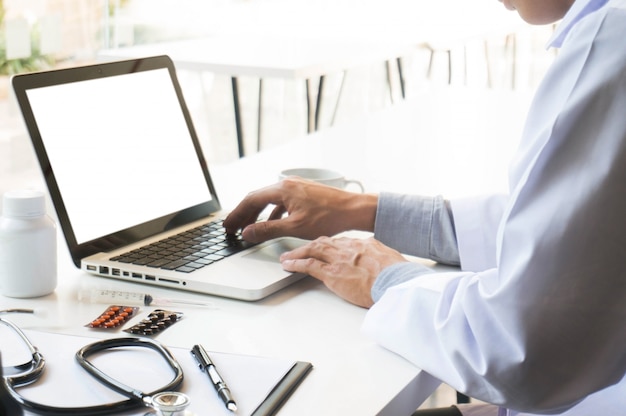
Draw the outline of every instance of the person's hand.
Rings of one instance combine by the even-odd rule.
[[[374,238],[364,239],[338,238],[321,237],[303,246],[283,254],[280,259],[283,267],[286,271],[304,273],[320,280],[332,291],[346,300],[356,305],[368,308],[374,304],[371,295],[371,289],[377,277],[384,268],[393,264],[407,261],[400,253],[386,246]]]
[[[279,237],[290,236],[311,240],[321,236],[330,236],[349,230],[373,231],[377,202],[377,195],[352,193],[296,177],[288,177],[280,182],[250,193],[243,200],[224,220],[224,226],[227,232],[232,234],[241,229],[243,238],[251,242],[260,242]],[[274,207],[267,221],[257,222],[260,214],[270,205]]]

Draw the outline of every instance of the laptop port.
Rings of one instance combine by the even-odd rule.
[[[147,280],[154,281],[156,280],[156,277],[151,275],[145,275],[145,279]]]
[[[99,273],[102,274],[109,274],[109,267],[105,266],[100,266],[99,269]]]
[[[111,274],[114,276],[120,276],[120,270],[115,268],[113,268]]]
[[[133,272],[131,276],[134,278],[142,278],[142,274]]]
[[[86,270],[90,271],[94,271],[94,273],[97,269],[96,266],[92,265],[87,265],[86,268]]]

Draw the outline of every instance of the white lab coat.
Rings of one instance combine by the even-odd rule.
[[[587,13],[595,0],[577,0],[555,33],[556,43],[565,37],[559,56],[538,90],[530,111],[519,149],[510,170],[510,194],[506,196],[451,201],[463,271],[423,275],[388,290],[367,314],[363,329],[381,345],[401,355],[434,376],[473,397],[513,410],[499,414],[626,415],[626,192],[626,0],[611,0],[598,11]]]

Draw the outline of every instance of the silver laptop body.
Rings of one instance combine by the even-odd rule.
[[[221,256],[203,246],[206,234],[215,232],[217,225],[209,229],[207,224],[225,217],[222,209],[178,82],[172,61],[166,55],[15,76],[11,81],[72,258],[76,266],[89,273],[112,278],[245,300],[259,300],[299,279],[302,275],[285,272],[278,261],[278,254],[302,243],[294,239],[281,239],[250,247],[246,245],[236,254]],[[169,261],[157,252],[152,253],[153,260],[137,259],[127,255],[149,244],[158,247],[159,242],[193,229],[185,234],[192,235],[197,243],[188,249],[189,263]],[[240,244],[227,241],[221,245]]]

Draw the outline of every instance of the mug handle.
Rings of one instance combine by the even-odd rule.
[[[364,187],[360,181],[351,179],[346,179],[344,188],[347,188],[348,185],[353,184],[359,187],[361,193],[364,193],[365,191]]]

